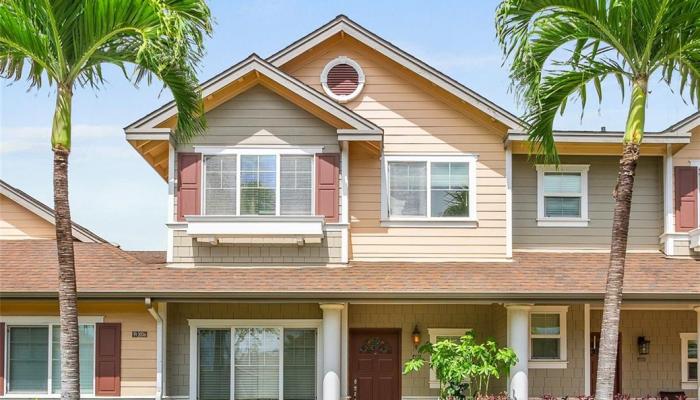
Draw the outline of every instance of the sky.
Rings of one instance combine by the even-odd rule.
[[[396,1],[364,0],[326,1],[276,0],[250,1],[210,0],[210,5],[215,22],[213,35],[206,43],[207,53],[198,75],[203,81],[255,52],[265,58],[339,15],[345,14],[363,26],[457,80],[516,115],[521,115],[509,87],[508,71],[495,38],[494,17],[497,0],[423,1],[402,1],[399,8]],[[75,89],[73,109],[73,144],[69,168],[69,190],[73,220],[123,248],[139,250],[165,250],[166,242],[167,185],[124,139],[123,127],[168,101],[171,97],[157,85],[134,88],[117,69],[107,68],[105,72],[108,82],[101,90]],[[0,178],[52,206],[52,154],[50,150],[50,129],[56,91],[46,86],[39,90],[29,90],[24,82],[2,81],[0,87]],[[556,121],[555,127],[561,129],[594,129],[623,130],[628,106],[619,94],[616,83],[604,84],[604,102],[600,106],[590,101],[583,116],[575,103],[570,103],[566,113]],[[663,84],[652,82],[647,114],[647,130],[661,130],[692,113],[695,108]]]

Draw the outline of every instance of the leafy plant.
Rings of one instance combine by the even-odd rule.
[[[440,383],[440,398],[460,400],[488,395],[490,380],[500,378],[502,374],[507,374],[512,366],[517,362],[517,357],[512,349],[506,347],[501,349],[494,340],[490,339],[483,343],[478,343],[475,339],[474,332],[466,332],[458,341],[448,340],[442,340],[435,343],[427,342],[419,347],[417,355],[405,363],[403,373],[407,374],[421,370],[426,364],[435,371],[437,379]],[[429,362],[424,358],[428,356]]]

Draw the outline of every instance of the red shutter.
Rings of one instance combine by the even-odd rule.
[[[4,375],[5,377],[4,370],[5,350],[4,345],[5,347],[5,324],[0,322],[0,396],[4,394],[5,382]]]
[[[96,385],[95,392],[97,396],[120,396],[120,387],[121,381],[120,377],[121,359],[121,323],[97,323],[95,366],[95,381]]]
[[[697,221],[698,181],[698,173],[696,167],[687,167],[675,167],[674,171],[675,189],[675,207],[676,231],[681,232],[686,232],[698,228]]]
[[[178,156],[177,216],[178,221],[185,221],[184,215],[199,215],[201,210],[200,205],[201,157],[201,153],[179,153]]]
[[[325,216],[327,222],[338,222],[339,218],[339,162],[340,156],[336,153],[324,153],[316,155],[316,214]]]

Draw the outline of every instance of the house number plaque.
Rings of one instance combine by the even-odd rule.
[[[132,331],[132,337],[135,338],[145,338],[148,336],[148,332],[146,331]]]

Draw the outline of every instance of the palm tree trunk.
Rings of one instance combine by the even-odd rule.
[[[620,320],[620,310],[622,301],[624,273],[633,187],[635,174],[644,130],[647,89],[647,79],[639,79],[633,85],[632,100],[629,113],[624,141],[623,153],[620,162],[617,182],[613,195],[615,202],[609,264],[605,293],[596,385],[595,399],[600,400],[612,400],[614,393]]]
[[[52,144],[54,155],[54,168],[53,172],[54,188],[54,200],[56,235],[59,270],[59,291],[61,367],[61,400],[76,400],[80,398],[79,365],[79,340],[77,298],[77,289],[72,230],[68,191],[68,161],[70,150],[71,110],[72,94],[69,86],[59,86],[52,130]]]

